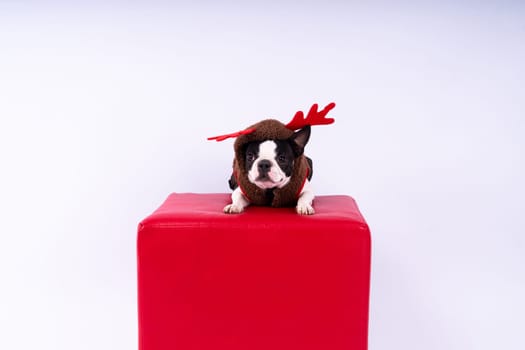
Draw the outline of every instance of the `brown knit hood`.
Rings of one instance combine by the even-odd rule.
[[[241,168],[245,168],[244,156],[243,151],[243,146],[250,142],[256,141],[275,140],[286,140],[293,136],[294,131],[289,129],[282,123],[273,119],[268,119],[259,122],[247,128],[248,129],[255,129],[255,131],[249,134],[238,136],[235,141],[234,145],[235,157]]]

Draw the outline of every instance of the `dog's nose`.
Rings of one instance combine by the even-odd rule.
[[[261,160],[258,164],[258,169],[260,173],[265,174],[269,172],[272,165],[270,161],[268,160]]]

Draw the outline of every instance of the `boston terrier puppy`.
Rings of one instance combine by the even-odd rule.
[[[233,173],[228,184],[233,191],[231,198],[233,203],[224,206],[224,212],[231,214],[241,213],[253,200],[255,204],[261,205],[282,206],[294,205],[298,214],[305,215],[315,214],[312,204],[314,198],[314,194],[310,184],[313,172],[312,160],[304,155],[304,149],[310,137],[310,126],[305,126],[287,139],[271,139],[252,141],[243,145],[236,157],[243,158],[238,164],[245,169]],[[243,180],[240,176],[248,179]],[[276,200],[281,201],[276,204]]]
[[[331,102],[319,111],[317,102],[311,106],[306,117],[303,111],[297,111],[291,121],[286,124],[274,119],[266,119],[237,132],[217,136],[209,137],[208,140],[222,141],[231,138],[235,138],[234,147],[233,173],[229,181],[230,187],[233,191],[231,198],[233,202],[225,206],[223,211],[228,214],[235,214],[243,212],[248,205],[279,207],[295,207],[298,214],[305,215],[314,214],[313,202],[314,196],[310,183],[313,172],[312,160],[304,155],[304,149],[310,137],[311,126],[333,124],[334,118],[325,117],[335,106],[335,102]]]

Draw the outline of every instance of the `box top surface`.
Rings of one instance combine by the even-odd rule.
[[[316,196],[313,203],[315,215],[300,215],[296,213],[295,208],[280,208],[248,206],[242,214],[224,214],[223,207],[231,202],[231,195],[224,193],[209,194],[183,193],[172,193],[159,208],[140,223],[139,228],[150,227],[195,227],[228,225],[230,227],[246,227],[251,225],[280,226],[325,226],[330,224],[355,226],[368,231],[368,227],[353,198],[343,195]]]

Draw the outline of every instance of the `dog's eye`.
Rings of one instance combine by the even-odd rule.
[[[249,152],[246,155],[246,157],[247,161],[251,161],[250,162],[254,160],[254,158],[255,158],[253,153]]]
[[[280,162],[284,162],[286,161],[286,157],[283,155],[279,155],[278,157],[278,161]]]

